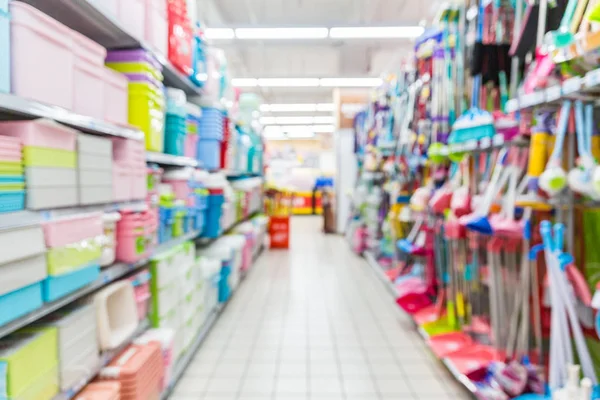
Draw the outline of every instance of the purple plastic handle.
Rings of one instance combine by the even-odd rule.
[[[137,49],[133,50],[116,50],[107,52],[106,62],[110,63],[113,62],[147,62],[153,65],[157,70],[162,71],[162,66],[155,57],[146,51],[142,49]]]

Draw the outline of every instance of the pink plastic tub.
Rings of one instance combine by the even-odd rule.
[[[118,17],[126,31],[135,38],[139,39],[144,38],[145,32],[145,9],[146,7],[145,0],[129,0],[125,1],[121,0],[118,4]]]
[[[22,144],[26,146],[47,147],[57,149],[72,151],[76,151],[76,143],[77,131],[73,130],[53,121],[44,119],[39,119],[31,121],[0,122],[0,135],[3,135],[18,138]]]
[[[120,398],[121,385],[117,382],[93,382],[84,387],[83,391],[78,394],[75,398],[75,400],[119,400]]]
[[[104,73],[104,60],[106,57],[106,49],[78,33],[70,31],[73,38],[75,54],[74,73],[73,110],[80,114],[102,120],[104,117],[105,92]]]
[[[128,169],[117,164],[113,164],[113,199],[116,201],[126,201],[131,200],[132,196],[131,179],[131,175]]]
[[[163,183],[168,183],[173,189],[173,191],[177,199],[187,201],[191,193],[191,189],[189,185],[189,180],[167,180],[163,179]]]
[[[131,180],[131,198],[134,200],[144,200],[147,196],[147,179],[146,168],[142,169],[137,169],[131,172],[130,178]]]
[[[196,158],[197,148],[198,139],[198,135],[196,134],[191,134],[193,135],[188,134],[185,139],[184,150],[184,155],[187,157]]]
[[[144,270],[139,273],[129,278],[129,280],[134,288],[134,292],[137,306],[138,314],[138,319],[141,321],[145,319],[148,313],[149,306],[151,294],[150,293],[150,276],[151,278],[150,271]]]
[[[117,247],[116,252],[117,260],[128,263],[133,263],[150,256],[154,248],[156,241],[157,218],[155,213],[150,211],[140,212],[121,211],[122,218],[117,224]]]
[[[22,154],[19,150],[19,152],[9,151],[4,151],[0,146],[0,162],[2,161],[11,162],[15,162],[19,163],[22,162]]]
[[[125,166],[140,166],[145,168],[145,143],[142,141],[137,141],[129,139],[119,139],[115,138],[113,141],[113,160],[120,165]]]
[[[163,0],[145,0],[146,13],[145,28],[145,38],[152,48],[161,54],[166,56],[168,51],[168,32],[167,9],[167,1]]]
[[[128,125],[128,81],[125,76],[109,68],[103,67],[103,71],[104,77],[103,81],[104,85],[104,120],[121,125]]]
[[[4,151],[16,152],[20,153],[22,150],[22,146],[21,139],[19,138],[4,136],[0,136],[0,148]]]
[[[74,64],[73,41],[70,29],[33,7],[19,1],[11,1],[9,6],[11,15],[11,52],[12,90],[14,94],[37,101],[59,106],[71,110],[73,106],[73,70]]]
[[[43,227],[46,245],[48,247],[61,247],[87,239],[103,235],[102,213],[91,213],[83,215],[67,217],[43,223]]]

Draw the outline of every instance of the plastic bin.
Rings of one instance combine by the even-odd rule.
[[[134,289],[135,299],[137,307],[138,317],[140,321],[144,320],[148,314],[149,307],[150,301],[150,283],[151,275],[149,271],[145,270],[129,278],[129,282],[130,281]]]
[[[214,139],[205,139],[202,135],[197,146],[197,158],[202,168],[211,171],[215,171],[220,169],[220,149],[221,141]]]
[[[43,306],[42,289],[42,283],[39,282],[34,284],[0,296],[0,326],[4,325],[29,313]]]
[[[76,139],[78,132],[75,130],[48,119],[38,119],[30,121],[6,121],[0,122],[0,135],[17,138],[23,146],[29,146],[47,148],[70,151],[76,151]],[[6,139],[2,139],[2,144],[6,143]],[[13,144],[10,148],[14,148]]]
[[[67,274],[54,277],[50,277],[50,276],[43,281],[43,298],[45,302],[50,302],[55,301],[95,281],[100,276],[100,269],[99,265],[92,265]]]
[[[25,191],[0,191],[0,213],[13,212],[23,210],[25,207]]]
[[[0,247],[2,250],[0,253],[0,265],[5,264],[24,259],[45,253],[44,234],[41,226],[26,226],[12,229],[0,230]]]
[[[163,142],[164,118],[164,99],[162,95],[156,92],[150,83],[129,83],[129,123],[139,128],[145,133],[146,141],[146,149],[150,151],[163,152],[164,143]]]
[[[132,189],[130,185],[130,175],[129,171],[126,167],[122,167],[117,164],[113,164],[113,199],[116,201],[126,201],[132,199]]]
[[[116,382],[93,382],[84,387],[85,388],[73,399],[78,400],[119,400],[121,387],[120,383]]]
[[[59,106],[69,110],[73,109],[74,69],[74,61],[73,42],[70,29],[28,4],[16,1],[10,1],[11,23],[11,57],[12,91],[16,95],[42,102]]]
[[[167,55],[168,49],[168,32],[167,9],[167,2],[164,0],[146,0],[145,39],[152,48],[162,55]]]
[[[134,291],[131,282],[124,280],[112,284],[98,292],[94,297],[94,304],[96,309],[98,338],[99,345],[102,350],[108,350],[116,348],[126,341],[135,331],[138,325],[138,317]]]
[[[100,266],[102,267],[111,265],[115,261],[116,255],[116,223],[121,219],[121,215],[117,212],[105,213],[102,218],[103,224],[104,239],[103,241],[102,254],[100,260]]]
[[[103,230],[102,213],[98,212],[81,215],[71,216],[50,221],[44,222],[43,226],[45,238],[45,242],[48,247],[62,247],[74,243],[80,242],[87,239],[97,237],[103,235]]]
[[[101,238],[100,236],[88,239],[62,247],[52,248],[48,250],[47,255],[48,275],[53,276],[58,276],[71,273],[92,264],[98,264],[102,253]]]
[[[73,89],[73,110],[81,115],[88,116],[102,120],[104,117],[105,95],[105,86],[104,60],[106,56],[106,49],[82,35],[73,31],[69,31],[73,39],[75,56],[73,78],[74,82]]]
[[[25,176],[28,188],[35,188],[50,187],[54,188],[61,187],[72,187],[77,185],[77,173],[76,169],[66,168],[40,167],[28,167],[25,171]]]
[[[0,265],[0,273],[3,278],[0,282],[0,296],[2,296],[41,281],[47,277],[46,259],[44,254],[40,254],[35,256],[12,262],[6,264]]]
[[[203,234],[204,237],[212,238],[216,238],[220,236],[222,230],[221,225],[222,208],[225,200],[224,196],[221,191],[221,193],[211,193],[208,197],[208,206],[206,210],[206,217],[204,229]]]
[[[9,93],[11,88],[10,82],[11,80],[11,72],[10,67],[11,61],[10,56],[11,52],[10,45],[10,20],[7,7],[5,10],[3,3],[0,7],[0,53],[8,55],[8,57],[3,57],[0,61],[0,92]]]
[[[128,122],[128,81],[126,77],[119,73],[109,68],[103,68],[104,78],[104,120],[121,125],[126,125]]]
[[[62,207],[75,206],[78,202],[78,190],[76,186],[71,187],[60,187],[28,188],[26,197],[27,203],[27,208],[31,210],[42,210]]]
[[[172,376],[175,359],[173,352],[175,332],[173,329],[165,328],[159,328],[157,329],[151,329],[145,332],[142,336],[135,340],[135,344],[144,345],[153,342],[157,342],[161,344],[161,348],[163,361],[164,375],[162,386],[163,390],[167,388],[171,383]]]
[[[149,257],[153,250],[155,245],[155,235],[157,227],[156,214],[150,211],[146,211],[138,213],[125,211],[121,211],[121,220],[117,222],[117,260],[128,263],[134,263],[146,257]]]

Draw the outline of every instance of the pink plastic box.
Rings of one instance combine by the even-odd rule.
[[[115,201],[126,201],[131,200],[132,196],[131,184],[130,179],[130,174],[128,168],[119,166],[118,164],[113,164],[113,197]]]
[[[200,135],[196,134],[188,134],[185,139],[184,150],[184,155],[187,157],[196,158],[197,150],[198,136]]]
[[[145,30],[145,9],[146,7],[145,0],[129,0],[125,1],[121,0],[118,4],[118,17],[127,32],[134,37],[140,39],[144,38]]]
[[[103,235],[102,213],[90,213],[90,214],[71,216],[42,223],[43,227],[46,246],[52,248],[65,246],[69,244],[80,242],[87,239]]]
[[[53,121],[44,119],[39,119],[31,121],[0,122],[0,135],[3,135],[18,138],[24,146],[29,146],[44,147],[72,151],[76,151],[76,141],[77,131],[73,130]]]
[[[73,106],[73,76],[74,64],[73,41],[70,29],[30,5],[12,0],[9,4],[11,16],[11,54],[12,90],[14,94],[37,101],[59,106],[71,110]]]
[[[114,162],[122,166],[129,166],[144,168],[145,170],[145,144],[143,141],[139,141],[128,139],[121,139],[115,138],[113,141],[113,158]]]
[[[104,120],[121,125],[128,125],[128,81],[125,76],[109,68],[103,68],[104,78]]]
[[[131,194],[131,198],[134,200],[142,200],[146,199],[147,195],[147,175],[145,167],[144,169],[136,169],[132,171],[130,176],[132,189]]]
[[[20,138],[16,137],[0,136],[0,149],[3,151],[14,152],[18,152],[19,154],[22,150],[22,143]]]
[[[151,211],[137,212],[121,211],[122,218],[117,224],[117,248],[116,252],[117,260],[128,263],[133,263],[150,256],[156,244],[156,237],[157,221],[156,214]]]
[[[134,292],[137,306],[139,320],[141,321],[146,318],[148,312],[151,294],[150,293],[150,273],[147,269],[140,272],[129,278],[129,280],[134,288]]]
[[[105,91],[105,85],[104,60],[106,57],[106,49],[91,40],[76,32],[70,31],[73,38],[75,56],[74,71],[73,110],[77,113],[99,119],[104,119]]]
[[[167,1],[163,0],[145,0],[146,2],[145,38],[152,48],[153,48],[159,53],[166,56],[168,51],[168,32],[167,9]]]

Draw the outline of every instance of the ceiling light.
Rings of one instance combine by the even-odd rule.
[[[319,116],[313,118],[313,124],[331,124],[335,123],[335,118],[332,116]]]
[[[258,81],[258,85],[262,87],[319,87],[319,78],[259,78]]]
[[[329,32],[327,28],[239,28],[235,30],[235,36],[239,39],[252,39],[261,40],[274,39],[278,40],[287,39],[324,39],[328,37]]]
[[[320,85],[324,87],[379,87],[382,83],[382,78],[321,78],[320,81]]]
[[[233,29],[227,28],[206,28],[204,31],[204,35],[207,39],[220,40],[235,39],[235,33]]]
[[[337,39],[360,39],[383,38],[415,38],[420,36],[424,33],[424,28],[419,26],[397,26],[395,27],[341,27],[331,28],[329,32],[329,37]]]
[[[335,121],[334,117],[330,116],[286,116],[284,117],[264,117],[260,118],[260,123],[263,125],[296,125],[329,124],[333,124]]]
[[[233,78],[235,79],[231,79],[231,82],[232,86],[237,87],[254,87],[258,86],[258,80],[253,78]]]
[[[335,105],[332,103],[320,103],[322,104],[317,104],[317,111],[322,112],[331,112],[335,110]]]
[[[304,139],[313,138],[315,135],[314,131],[306,130],[302,131],[292,132],[288,134],[288,138],[293,139]]]
[[[276,119],[275,117],[261,117],[259,121],[261,125],[275,125],[277,124]]]

